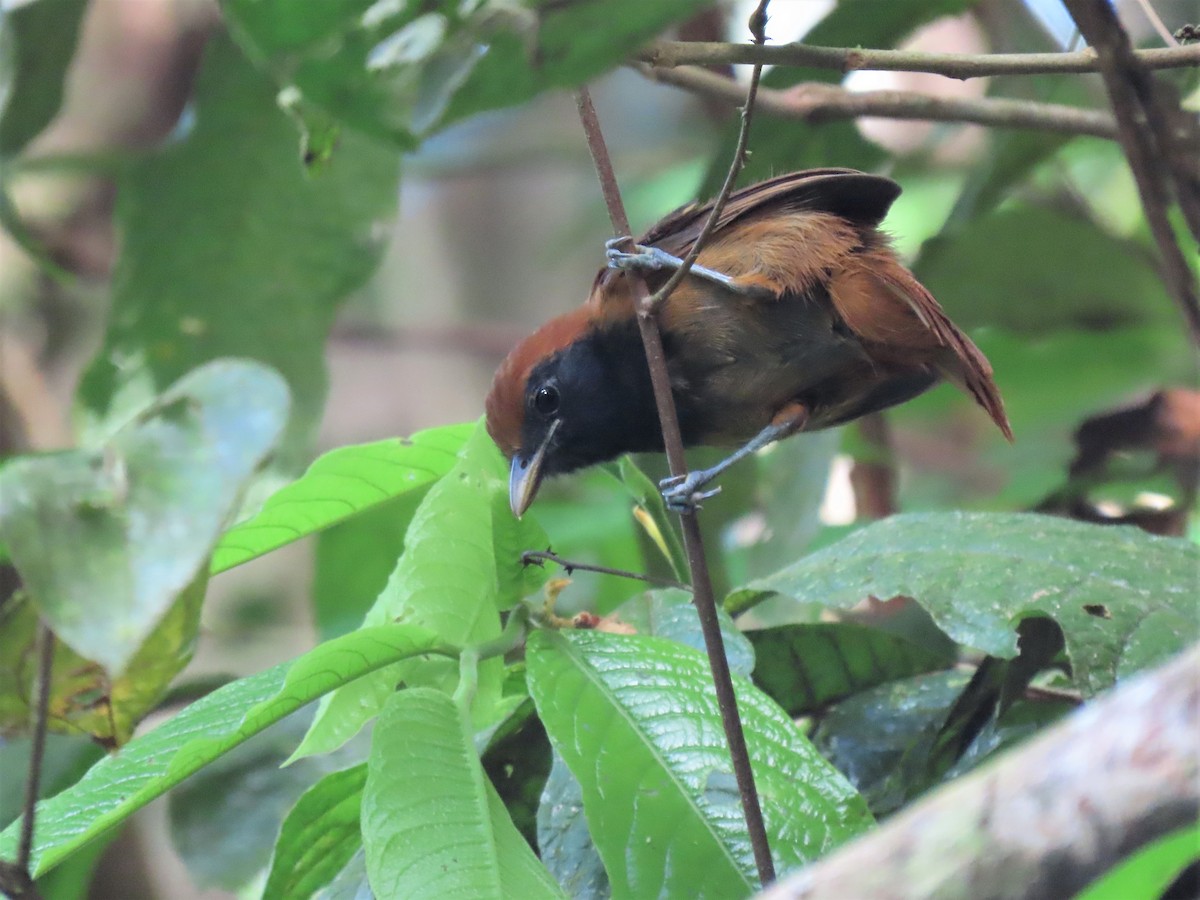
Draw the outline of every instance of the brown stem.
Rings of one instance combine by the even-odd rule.
[[[1196,239],[1200,242],[1200,195],[1190,168],[1195,163],[1185,151],[1184,135],[1175,133],[1176,123],[1186,120],[1177,104],[1170,110],[1161,101],[1162,91],[1138,60],[1128,37],[1107,0],[1063,0],[1083,36],[1094,49],[1117,124],[1119,139],[1133,174],[1150,230],[1160,251],[1163,281],[1183,312],[1196,342],[1200,342],[1200,296],[1187,259],[1180,248],[1168,215],[1174,186],[1178,193],[1184,215]]]
[[[878,412],[862,417],[855,425],[867,450],[854,460],[850,475],[857,515],[862,519],[871,520],[886,518],[897,511],[896,496],[896,475],[894,465],[894,453],[889,425],[884,414]]]
[[[839,900],[850,897],[884,897],[895,900],[968,895],[975,900],[993,900],[1015,896],[1044,899],[1073,896],[1117,862],[1159,838],[1194,823],[1200,810],[1200,767],[1195,745],[1200,723],[1200,682],[1195,676],[1200,650],[1195,646],[1167,665],[1124,682],[1108,695],[1091,702],[1035,738],[972,773],[947,784],[887,821],[883,826],[782,881],[761,896],[765,900]]]
[[[520,558],[523,565],[541,565],[544,561],[554,563],[562,567],[569,577],[576,570],[610,575],[643,582],[664,587],[676,588],[691,592],[692,588],[688,585],[672,580],[629,571],[565,559],[550,551],[525,551]]]
[[[693,598],[704,637],[716,695],[760,882],[765,886],[775,880],[774,867],[720,628],[714,592],[696,511],[692,510],[680,514],[685,549],[692,578]],[[686,475],[687,466],[659,328],[649,303],[649,293],[643,278],[631,271],[630,278],[638,308],[637,319],[649,367],[668,460],[673,475]],[[619,235],[630,235],[629,224],[598,119],[588,91],[583,87],[578,94],[579,112],[614,230]],[[760,40],[765,24],[765,10],[769,0],[761,0],[750,22],[756,38]],[[748,128],[750,116],[743,114],[742,131]]]
[[[750,81],[741,110],[741,122],[733,156],[724,182],[713,203],[707,220],[681,265],[649,300],[650,309],[656,309],[680,285],[691,269],[715,229],[728,198],[745,163],[748,137],[763,67],[757,64],[753,69]],[[755,43],[759,45],[765,42],[765,8],[769,0],[763,0],[751,20]]]
[[[1116,120],[1103,112],[1065,105],[1001,98],[969,98],[935,97],[915,92],[895,90],[851,91],[841,87],[817,82],[807,82],[785,89],[760,89],[757,102],[758,108],[769,114],[816,123],[868,117],[972,123],[993,127],[1020,128],[1078,135],[1088,135],[1113,140],[1117,138]],[[699,95],[734,102],[742,101],[742,89],[734,80],[694,67],[667,69],[636,65],[637,70],[648,78],[684,89]]]
[[[846,73],[858,70],[919,72],[941,75],[959,80],[1002,75],[1075,74],[1100,71],[1096,51],[1089,49],[1072,52],[990,54],[952,54],[902,50],[824,47],[795,43],[759,46],[755,44],[704,42],[657,41],[638,56],[644,62],[656,67],[669,68],[682,65],[716,65],[751,64],[828,69]],[[1200,65],[1200,45],[1133,51],[1136,57],[1146,69],[1186,68]]]
[[[17,900],[40,900],[40,894],[30,872],[35,826],[37,801],[39,795],[48,723],[48,712],[54,651],[54,635],[49,626],[39,620],[36,633],[35,650],[37,661],[37,672],[31,700],[32,732],[29,766],[24,796],[16,859],[11,863],[0,861],[0,890]]]

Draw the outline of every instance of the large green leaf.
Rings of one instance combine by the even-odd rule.
[[[115,676],[121,673],[176,598],[202,571],[223,524],[243,488],[277,440],[287,419],[288,392],[275,372],[249,361],[218,361],[189,373],[99,449],[14,460],[0,472],[0,534],[28,592],[62,641]]]
[[[445,124],[480,111],[520,104],[547,89],[577,85],[620,63],[641,43],[705,5],[708,0],[660,0],[652,5],[635,0],[576,0],[570,3],[536,3],[499,0],[477,3],[442,0],[420,4],[351,0],[339,4],[317,3],[298,5],[288,0],[224,0],[222,5],[240,40],[281,82],[297,90],[304,101],[350,125],[409,146]]]
[[[406,537],[406,548],[385,588],[364,620],[368,626],[396,620],[417,623],[459,646],[477,645],[500,636],[499,609],[513,606],[524,584],[519,557],[497,557],[497,545],[544,548],[546,539],[531,517],[515,521],[507,507],[507,466],[480,421],[451,471],[431,488],[414,517]],[[452,688],[457,679],[457,668],[444,660],[424,660],[390,668],[338,691],[324,701],[310,730],[296,756],[331,751],[358,732],[380,709],[399,683]],[[503,677],[503,661],[498,658],[481,662],[475,704],[480,726],[494,723]]]
[[[737,897],[750,895],[757,886],[752,856],[707,664],[699,652],[665,639],[589,632],[537,632],[528,641],[529,687],[551,740],[581,784],[589,827],[617,896]],[[740,676],[734,683],[773,853],[780,872],[797,867],[868,827],[871,819],[861,798],[816,752],[782,710]]]
[[[32,864],[33,873],[39,876],[122,822],[152,800],[263,729],[338,686],[400,660],[429,653],[454,654],[455,650],[429,631],[410,624],[391,624],[363,630],[323,644],[298,659],[230,684],[192,704],[169,721],[130,742],[121,751],[100,761],[74,786],[37,806],[38,829]],[[18,838],[15,824],[0,834],[0,857],[13,858]]]
[[[1154,639],[1157,647],[1138,650],[1147,660],[1178,651],[1200,637],[1196,586],[1200,573],[1200,549],[1187,540],[1156,537],[1130,527],[1107,527],[1030,514],[939,513],[900,515],[871,525],[767,578],[760,579],[729,596],[726,608],[735,613],[776,594],[846,609],[871,596],[886,598],[901,595],[914,597],[952,639],[993,656],[1010,659],[1017,653],[1017,626],[1022,619],[1036,615],[1049,616],[1061,626],[1077,684],[1089,696],[1112,685],[1120,673],[1123,655],[1135,640]],[[1167,616],[1175,627],[1169,630],[1156,627],[1157,616]]]
[[[811,623],[788,625],[747,632],[757,660],[754,671],[754,682],[794,717],[805,715],[860,691],[891,681],[943,668],[951,662],[946,657],[903,638],[875,629],[852,623]]]
[[[367,765],[364,763],[327,775],[306,791],[285,818],[276,844],[269,875],[262,896],[274,900],[307,900],[319,889],[330,883],[346,865],[362,845],[360,814],[362,795],[367,775]]]
[[[288,380],[295,406],[282,461],[285,469],[308,457],[308,443],[323,406],[325,388],[324,343],[336,306],[375,268],[382,248],[382,223],[393,215],[396,203],[399,159],[392,149],[351,134],[344,135],[335,160],[317,176],[308,175],[300,162],[294,126],[276,104],[277,87],[248,63],[230,41],[220,36],[209,42],[194,93],[195,126],[184,137],[129,167],[118,182],[117,222],[122,235],[122,251],[114,274],[112,310],[104,346],[83,380],[79,397],[89,412],[103,421],[118,420],[164,385],[200,363],[219,356],[249,357],[272,365]]]
[[[420,492],[449,471],[474,425],[455,425],[421,431],[408,438],[396,438],[334,449],[318,458],[301,477],[271,495],[257,514],[227,531],[214,551],[211,569],[214,574],[236,566],[285,545],[345,521],[411,493]]]
[[[20,5],[0,4],[0,157],[14,156],[53,119],[61,103],[66,72],[74,54],[80,23],[87,4],[86,0],[34,0]]]
[[[375,728],[362,802],[362,834],[371,886],[376,896],[412,898],[458,896],[478,898],[527,898],[564,896],[518,831],[480,765],[468,713],[446,694],[430,688],[414,688],[393,694],[382,711]]]

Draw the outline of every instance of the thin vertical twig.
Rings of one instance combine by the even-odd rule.
[[[55,638],[49,626],[39,620],[36,645],[38,670],[34,691],[31,754],[23,808],[22,823],[16,863],[22,869],[27,871],[31,860],[36,816],[36,806],[39,794],[43,760],[48,726],[48,712]]]
[[[716,601],[696,510],[680,513],[685,548],[692,579],[693,597],[703,633],[716,694],[759,879],[764,887],[775,880],[774,867],[720,628]],[[657,297],[666,295],[691,266],[720,215],[720,210],[743,163],[754,95],[761,72],[756,65],[742,119],[737,148],[726,183],[699,238],[677,274],[652,298],[643,279],[636,271],[629,273],[638,311],[637,319],[648,363],[668,461],[673,475],[686,475],[687,466],[658,323],[654,313]],[[624,236],[632,233],[596,112],[586,87],[578,92],[579,113],[615,233]],[[749,22],[756,41],[764,40],[767,0],[761,0]]]
[[[1184,143],[1192,138],[1175,133],[1184,119],[1176,103],[1173,110],[1163,108],[1156,83],[1134,56],[1130,39],[1107,0],[1063,0],[1084,38],[1094,50],[1118,127],[1118,138],[1133,174],[1148,225],[1160,252],[1163,281],[1186,317],[1193,339],[1200,343],[1200,297],[1191,268],[1175,236],[1168,214],[1173,195],[1177,192],[1182,212],[1194,236],[1200,241],[1200,197],[1196,196],[1192,173],[1187,170]]]
[[[35,648],[37,666],[36,679],[32,689],[31,708],[31,738],[30,757],[21,818],[16,859],[12,862],[0,861],[0,891],[16,900],[40,900],[41,895],[29,870],[32,854],[35,831],[36,809],[40,788],[48,723],[48,713],[55,639],[50,627],[39,620],[36,633]]]
[[[741,122],[733,156],[724,182],[713,203],[707,220],[681,265],[650,299],[650,307],[656,307],[678,287],[687,275],[718,224],[722,212],[735,183],[746,161],[748,137],[763,67],[759,64],[753,67],[745,101],[741,110]],[[750,18],[750,28],[754,45],[765,44],[766,8],[771,0],[762,0]]]

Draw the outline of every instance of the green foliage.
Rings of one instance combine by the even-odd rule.
[[[103,758],[73,787],[38,805],[39,834],[33,862],[34,875],[46,871],[123,821],[152,800],[272,724],[342,684],[400,660],[429,653],[454,653],[435,635],[414,625],[386,625],[362,630],[325,643],[292,662],[230,684],[195,702],[167,723],[130,742],[120,754]],[[0,834],[0,856],[11,858],[18,840],[15,824]]]
[[[469,712],[444,693],[428,688],[414,688],[394,694],[383,709],[374,733],[372,754],[362,800],[362,826],[369,878],[376,896],[393,897],[459,895],[481,897],[564,897],[522,837],[484,773],[475,750]],[[473,847],[476,852],[463,854],[463,844]]]
[[[892,517],[869,527],[729,596],[726,608],[738,613],[776,593],[837,608],[850,608],[866,598],[913,597],[931,613],[936,623],[955,641],[997,657],[1011,658],[1017,652],[1016,627],[1023,618],[1040,615],[1052,617],[1062,628],[1076,683],[1089,696],[1114,684],[1122,654],[1152,617],[1166,616],[1177,628],[1155,630],[1165,653],[1178,652],[1200,637],[1200,623],[1195,616],[1195,577],[1200,568],[1200,548],[1185,540],[1155,537],[1133,528],[1109,528],[1037,515],[944,513]]]
[[[363,445],[338,448],[318,458],[299,479],[272,494],[256,514],[227,531],[214,551],[211,569],[214,575],[309,535],[329,529],[377,509],[422,492],[449,471],[470,431],[468,426],[433,429],[406,438],[390,439]]]
[[[226,0],[221,4],[250,55],[262,61],[278,80],[310,103],[354,127],[409,147],[446,124],[479,112],[523,103],[544,90],[577,85],[624,61],[628,51],[704,5],[704,0],[662,0],[650,6],[634,0],[581,0],[572,3],[535,5],[512,2],[461,3],[455,0],[421,4],[382,3],[371,0],[297,6],[287,0]]]
[[[566,589],[520,555],[549,547],[568,559],[689,580],[683,545],[652,479],[628,458],[547,486],[535,509],[519,522],[508,512],[506,464],[479,421],[330,451],[235,523],[240,502],[304,467],[325,399],[324,345],[336,310],[375,270],[398,193],[400,154],[474,114],[522,104],[548,89],[573,87],[626,61],[640,45],[710,4],[700,0],[535,2],[221,0],[230,33],[210,40],[187,113],[164,145],[117,167],[120,245],[106,335],[78,390],[87,449],[18,457],[0,467],[0,565],[12,564],[24,589],[0,604],[0,769],[24,768],[38,616],[56,633],[49,725],[121,752],[55,736],[38,816],[33,868],[50,896],[82,896],[98,853],[135,811],[170,791],[173,836],[197,883],[268,897],[748,896],[759,886],[695,612],[687,592],[583,573]],[[1034,133],[989,134],[982,154],[957,171],[918,154],[894,164],[851,123],[804,124],[758,116],[745,180],[812,164],[887,169],[910,190],[891,221],[918,274],[993,361],[1019,441],[1007,446],[958,393],[941,389],[887,415],[896,439],[886,451],[842,429],[789,441],[736,472],[702,515],[717,583],[734,585],[718,618],[778,869],[795,870],[1045,727],[1120,680],[1159,664],[1200,638],[1198,543],[1026,513],[1064,483],[1080,421],[1140,392],[1194,380],[1192,350],[1153,265],[1144,228],[1120,201],[1130,188],[1115,144]],[[320,644],[289,663],[235,679],[130,739],[192,654],[209,578],[308,538],[316,538],[312,611]],[[9,196],[18,154],[57,112],[84,4],[78,0],[36,0],[0,13],[0,223],[45,264]],[[830,46],[892,46],[930,20],[972,8],[973,0],[840,0],[805,39]],[[830,528],[822,511],[835,461],[896,463],[898,516]],[[1081,896],[1155,898],[1196,854],[1194,827],[1133,854]],[[988,92],[1091,105],[1084,83],[1050,76],[1027,83],[994,78]],[[1193,503],[1179,460],[1143,434],[1149,472],[1179,504]],[[674,193],[706,165],[706,193],[725,177],[733,126],[718,153],[646,182]],[[2,779],[0,857],[14,857],[21,800]],[[775,68],[764,83],[838,82],[839,72]],[[560,627],[577,610],[605,615],[597,631]],[[909,597],[900,616],[861,602]]]
[[[27,4],[0,9],[0,168],[4,158],[14,156],[51,121],[61,105],[64,78],[74,53],[79,27],[87,0],[35,0]]]
[[[556,749],[580,781],[589,826],[617,896],[742,896],[756,889],[756,877],[707,667],[700,652],[660,638],[589,633],[560,634],[541,632],[532,636],[528,646],[530,690]],[[799,866],[870,826],[865,806],[835,770],[822,760],[781,710],[744,680],[738,679],[738,699],[762,805],[777,864],[783,870]],[[654,804],[643,809],[638,797],[654,796]]]
[[[944,656],[905,639],[882,631],[850,623],[814,623],[783,626],[747,632],[759,663],[754,670],[754,682],[795,718],[813,712],[824,706],[877,686],[944,667],[948,661]]]
[[[1153,842],[1076,895],[1076,900],[1159,900],[1187,866],[1195,863],[1200,856],[1200,825],[1192,825]]]
[[[82,656],[100,664],[110,675],[120,675],[164,612],[201,571],[242,488],[279,437],[287,415],[288,390],[274,372],[256,364],[225,362],[211,364],[186,376],[99,449],[20,459],[5,467],[0,482],[0,533],[32,599],[59,637]],[[82,559],[77,556],[80,545],[92,551]]]
[[[373,271],[382,249],[376,226],[394,213],[399,166],[395,153],[360,136],[345,135],[335,160],[317,176],[308,175],[300,162],[294,126],[276,104],[276,88],[223,37],[209,43],[195,89],[195,126],[180,140],[130,166],[120,180],[117,220],[124,239],[114,278],[112,309],[106,341],[85,377],[79,398],[105,431],[190,368],[215,357],[232,356],[256,359],[273,367],[288,381],[294,406],[280,460],[286,469],[303,460],[325,397],[323,347],[336,306]]]

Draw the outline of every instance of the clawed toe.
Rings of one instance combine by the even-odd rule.
[[[707,483],[707,479],[700,477],[703,473],[694,472],[684,476],[671,476],[660,481],[659,488],[668,509],[675,513],[693,512],[700,508],[702,502],[721,492],[720,485],[708,491],[698,490]]]

